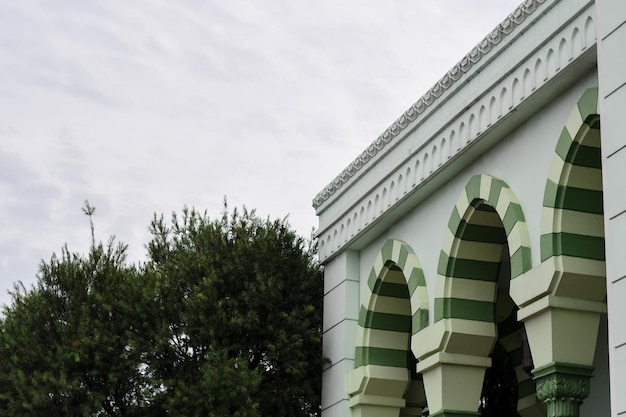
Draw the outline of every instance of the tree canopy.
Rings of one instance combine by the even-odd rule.
[[[138,266],[126,261],[126,247],[110,239],[109,244],[96,243],[92,233],[92,245],[85,256],[66,249],[40,265],[37,284],[29,290],[17,285],[0,323],[0,407],[10,416],[50,414],[74,416],[310,416],[319,414],[322,363],[321,344],[322,271],[316,261],[314,245],[297,235],[285,220],[262,219],[249,210],[227,212],[226,206],[223,215],[215,220],[191,208],[173,215],[170,222],[156,216],[149,227],[153,237],[147,245],[148,261]],[[91,218],[94,209],[87,205],[85,212]]]

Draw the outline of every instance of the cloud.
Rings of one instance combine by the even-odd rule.
[[[305,236],[317,222],[310,200],[462,56],[517,5],[518,0],[423,2],[356,0],[322,0],[304,3],[282,0],[261,3],[248,0],[210,2],[199,0],[132,2],[118,0],[103,2],[34,0],[0,3],[0,137],[4,145],[0,154],[0,229],[4,238],[0,247],[0,284],[7,289],[12,279],[32,279],[37,263],[67,242],[72,250],[83,250],[89,242],[89,226],[80,209],[86,198],[97,207],[96,232],[104,239],[113,234],[130,245],[133,260],[142,259],[152,213],[168,215],[186,204],[219,216],[225,195],[233,206],[257,207],[259,214],[288,219]]]

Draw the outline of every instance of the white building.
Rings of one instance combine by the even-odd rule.
[[[517,384],[517,410],[523,417],[538,415],[607,417],[626,414],[626,283],[626,167],[626,134],[621,126],[626,113],[626,0],[526,0],[313,199],[319,220],[320,257],[325,266],[324,354],[331,360],[323,374],[323,416],[418,416],[427,402],[431,415],[477,415],[485,371],[490,367],[493,346],[501,346],[512,362]],[[533,363],[524,370],[530,357],[522,352],[529,345]]]

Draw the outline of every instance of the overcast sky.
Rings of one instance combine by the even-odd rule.
[[[72,251],[85,252],[90,242],[89,222],[80,210],[86,199],[95,207],[96,239],[106,240],[111,235],[128,244],[132,261],[144,259],[150,221],[154,213],[168,216],[185,205],[207,211],[213,217],[220,215],[224,196],[232,206],[255,208],[262,217],[288,217],[293,228],[306,237],[318,223],[310,200],[519,4],[520,0],[321,0],[307,1],[285,0],[56,0],[0,0],[0,303],[9,303],[7,292],[18,279],[28,286],[35,280],[40,259],[48,259],[66,243]]]

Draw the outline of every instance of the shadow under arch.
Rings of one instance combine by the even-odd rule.
[[[424,403],[424,394],[421,380],[415,371],[415,360],[410,348],[411,336],[428,325],[429,313],[426,283],[420,262],[417,256],[407,244],[398,240],[388,240],[383,246],[376,259],[369,275],[367,285],[368,293],[365,297],[366,302],[361,306],[357,330],[355,354],[355,369],[350,372],[349,381],[350,406],[359,409],[361,416],[410,415],[419,414]]]

